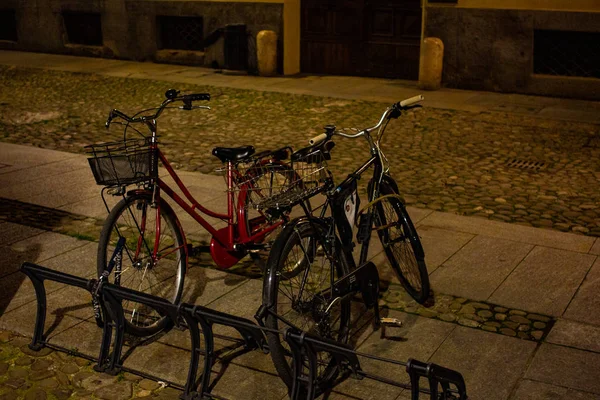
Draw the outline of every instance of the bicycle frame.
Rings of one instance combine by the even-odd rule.
[[[237,208],[234,189],[234,178],[241,176],[232,163],[228,161],[226,169],[227,197],[227,213],[221,213],[213,211],[201,205],[193,196],[186,187],[162,152],[158,148],[158,156],[160,161],[183,194],[185,198],[176,193],[160,176],[154,184],[153,197],[159,213],[159,201],[161,191],[165,193],[182,208],[212,236],[210,251],[216,264],[221,268],[228,268],[234,265],[245,254],[242,249],[248,245],[260,241],[267,235],[281,225],[283,221],[276,222],[254,232],[252,227],[262,223],[267,219],[263,216],[256,217],[247,224],[245,201],[251,188],[249,182],[242,185],[237,201]],[[227,221],[227,228],[216,230],[201,214]],[[156,233],[160,235],[160,227],[157,225]]]
[[[344,252],[346,260],[350,263],[350,274],[354,274],[365,265],[367,261],[370,237],[363,241],[359,260],[359,264],[355,262],[353,251],[354,243],[353,238],[352,229],[348,230],[345,226],[345,215],[332,205],[346,189],[354,184],[369,167],[374,166],[373,176],[370,181],[369,188],[369,202],[374,200],[379,194],[379,187],[381,182],[385,181],[395,187],[396,185],[392,178],[385,173],[379,151],[376,147],[372,147],[372,157],[352,173],[347,176],[347,178],[334,188],[328,192],[326,200],[317,219],[311,216],[310,211],[303,206],[306,216],[306,222],[313,224],[324,218],[329,208],[331,207],[333,220],[341,241],[341,251]],[[334,287],[339,286],[344,277],[342,277],[335,282],[333,273],[331,275],[331,291]],[[325,238],[321,237],[319,239],[322,243],[333,241],[334,245],[336,241],[329,237]],[[332,292],[332,299],[340,295],[345,296],[349,293],[343,293],[338,291],[335,295]],[[335,249],[333,249],[334,254],[328,254],[327,256],[335,260]],[[326,236],[335,235],[335,232],[328,232]],[[303,288],[301,287],[298,296],[300,299]],[[372,143],[371,137],[367,135],[368,142]],[[372,274],[373,267],[368,272]],[[371,218],[368,223],[372,223]],[[375,311],[377,316],[379,311]],[[369,307],[374,306],[370,303]],[[269,304],[267,308],[272,307]]]
[[[371,151],[372,157],[352,173],[348,175],[346,179],[336,186],[330,193],[327,198],[320,215],[321,219],[325,216],[327,209],[331,206],[334,222],[339,234],[340,239],[342,243],[342,249],[346,254],[346,258],[354,261],[353,250],[354,245],[352,230],[345,227],[342,213],[337,212],[336,208],[330,205],[338,198],[338,196],[360,179],[361,175],[372,166],[374,167],[373,175],[369,183],[368,201],[370,202],[379,196],[379,189],[381,182],[385,181],[395,187],[397,186],[391,177],[385,173],[380,154],[377,148],[372,146]],[[354,266],[363,264],[367,261],[369,245],[369,238],[362,243],[359,261]],[[372,143],[371,137],[367,135],[367,140]]]
[[[157,119],[148,119],[143,121],[151,132],[150,148],[156,151],[151,153],[153,158],[156,153],[159,160],[151,159],[151,165],[158,165],[157,161],[160,161],[183,194],[185,199],[173,190],[164,180],[157,176],[150,184],[153,205],[156,210],[156,216],[160,215],[160,205],[161,191],[165,192],[170,198],[187,212],[191,217],[210,233],[212,238],[210,246],[211,256],[219,268],[227,269],[236,264],[246,253],[246,249],[256,242],[260,242],[264,237],[284,223],[283,219],[265,227],[261,226],[266,220],[264,214],[247,221],[246,199],[252,187],[251,182],[246,182],[241,185],[237,199],[237,208],[236,208],[234,188],[236,178],[242,178],[232,162],[227,162],[226,173],[227,195],[227,214],[213,211],[201,205],[188,190],[158,146],[157,135]],[[201,214],[226,221],[228,227],[216,230]],[[160,218],[156,218],[155,241],[158,242],[161,234]],[[268,159],[260,161],[263,165],[267,163],[285,165],[285,164],[275,159]],[[148,193],[150,189],[137,189],[126,193]],[[153,259],[157,258],[158,247],[153,246]],[[142,232],[145,228],[145,217],[142,226],[138,227]],[[185,232],[181,230],[184,242],[186,244]],[[140,249],[143,243],[138,243],[136,254]],[[188,257],[188,250],[186,245],[185,252]],[[169,254],[180,249],[173,249]],[[260,225],[260,229],[252,229]]]

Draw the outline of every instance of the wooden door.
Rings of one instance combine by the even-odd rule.
[[[420,0],[301,0],[301,72],[332,74],[417,79],[418,73],[421,15]]]

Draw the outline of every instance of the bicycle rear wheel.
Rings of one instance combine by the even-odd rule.
[[[181,300],[187,261],[186,246],[182,229],[171,207],[161,199],[159,208],[152,207],[150,194],[134,194],[123,199],[112,209],[104,224],[99,241],[97,263],[98,277],[102,274],[110,260],[115,245],[120,236],[126,237],[125,246],[123,251],[120,271],[113,271],[109,277],[109,282],[141,292],[161,297],[175,304]],[[142,336],[152,335],[168,327],[169,322],[167,318],[157,313],[154,309],[135,302],[128,301],[123,303],[126,320],[126,330],[133,335]],[[160,230],[157,236],[157,217],[160,222]]]
[[[397,197],[389,196],[375,203],[375,214],[374,223],[384,250],[391,266],[405,290],[419,303],[423,303],[429,297],[430,287],[429,279],[424,257],[424,252],[415,228],[402,202]],[[380,196],[398,194],[388,185],[383,182],[380,188]]]
[[[349,266],[338,239],[333,247],[334,240],[327,240],[330,228],[318,219],[308,220],[297,220],[289,224],[275,241],[267,264],[268,268],[263,287],[263,302],[273,311],[299,329],[344,343],[348,341],[350,320],[350,300],[345,298],[334,302],[330,283],[348,272]],[[292,353],[284,339],[278,334],[266,333],[271,356],[278,373],[287,386],[291,388],[292,382]],[[318,354],[317,391],[326,390],[339,373],[338,366],[329,353]],[[279,329],[286,326],[270,312],[265,319],[266,326],[273,329]]]

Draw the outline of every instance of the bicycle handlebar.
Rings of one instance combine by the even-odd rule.
[[[348,138],[357,138],[373,131],[380,128],[386,118],[396,118],[400,115],[400,111],[407,110],[416,107],[421,107],[417,104],[425,99],[423,95],[418,95],[413,97],[412,97],[393,104],[392,106],[386,109],[378,123],[373,127],[364,129],[355,134],[350,134],[333,130],[335,129],[329,130],[325,133],[320,134],[308,140],[310,145],[316,145],[326,140],[330,140],[333,135],[336,135]]]
[[[404,108],[405,107],[409,107],[424,100],[424,96],[422,95],[419,95],[406,99],[397,103],[400,107]]]
[[[144,122],[158,118],[167,105],[173,102],[181,101],[185,104],[180,108],[186,110],[192,110],[192,101],[208,101],[211,97],[209,93],[199,93],[177,96],[180,92],[173,89],[171,89],[166,92],[165,96],[167,97],[156,110],[157,110],[154,115],[135,117],[129,117],[124,113],[116,109],[110,111],[105,125],[108,129],[112,120],[116,117],[123,118],[126,122],[131,123]]]
[[[328,134],[327,133],[323,133],[316,136],[309,140],[309,144],[312,145],[318,144],[318,143],[322,142],[328,138]]]

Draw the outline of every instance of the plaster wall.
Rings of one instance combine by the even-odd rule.
[[[594,99],[600,99],[600,79],[539,75],[533,74],[534,30],[548,30],[590,32],[600,32],[600,13],[586,12],[479,8],[437,6],[430,3],[426,12],[425,37],[439,37],[444,43],[443,85],[451,87],[480,90],[537,94]]]
[[[39,0],[31,1],[3,0],[3,8],[16,9],[18,42],[0,42],[0,48],[44,52],[119,58],[137,60],[154,60],[158,49],[157,30],[157,16],[202,16],[204,25],[204,37],[217,29],[229,24],[246,24],[248,32],[248,64],[252,69],[256,64],[255,38],[258,31],[266,29],[275,31],[279,38],[278,48],[280,56],[279,65],[282,66],[283,40],[283,0],[237,0],[233,1],[219,0]],[[69,44],[62,17],[62,11],[92,12],[101,14],[103,46],[86,46]],[[220,50],[211,49],[207,63],[214,60],[222,62],[223,39],[215,43]]]

